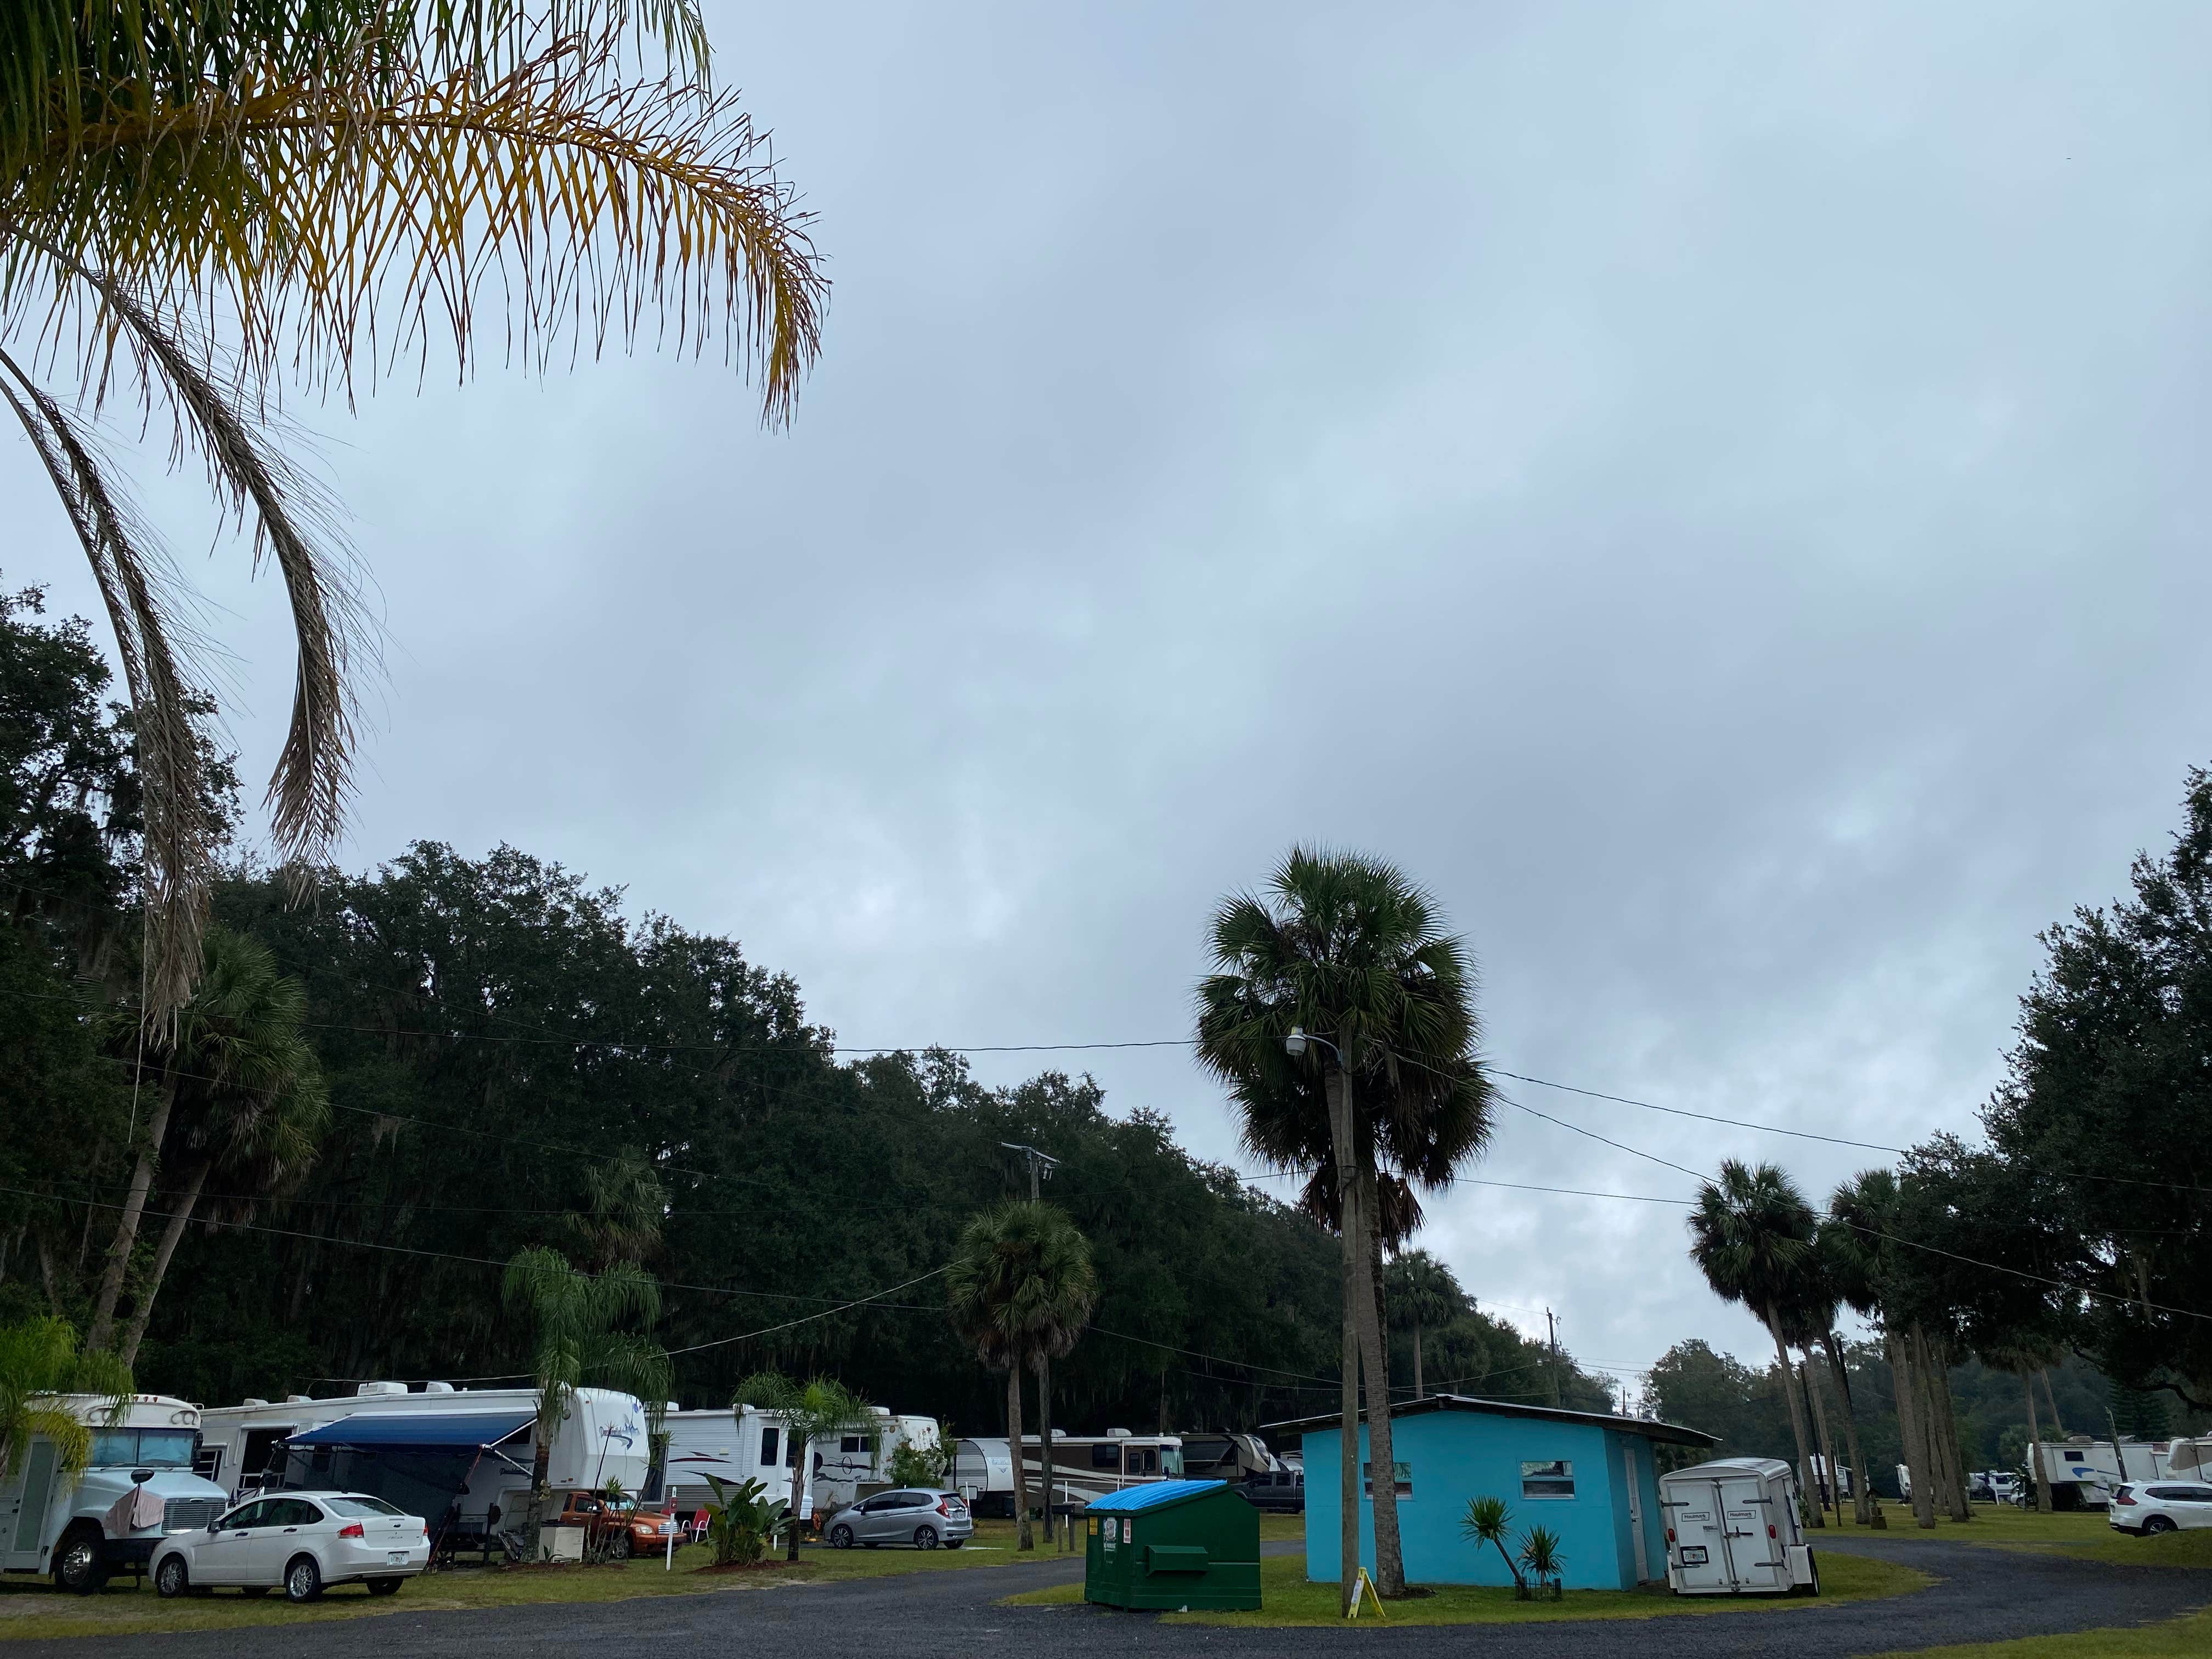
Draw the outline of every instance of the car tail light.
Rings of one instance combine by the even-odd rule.
[[[940,1498],[935,1506],[936,1513],[949,1518],[951,1512],[945,1499]]]
[[[337,1534],[340,1538],[365,1539],[365,1528],[362,1523],[356,1522],[341,1528]]]
[[[1767,1527],[1767,1531],[1771,1540],[1776,1539],[1778,1535],[1776,1526],[1770,1522]]]
[[[2123,1490],[2117,1497],[2115,1500],[2118,1504],[2124,1506],[2136,1506],[2137,1501],[2128,1491]]]
[[[1671,1545],[1676,1541],[1676,1536],[1674,1529],[1670,1527],[1666,1529],[1666,1540]]]

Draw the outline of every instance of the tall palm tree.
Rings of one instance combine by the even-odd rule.
[[[825,285],[795,200],[732,94],[714,90],[696,0],[15,0],[0,9],[0,392],[30,437],[100,586],[135,710],[145,805],[148,1014],[162,1018],[190,992],[218,830],[197,789],[202,685],[171,571],[102,453],[84,410],[115,392],[173,422],[175,454],[204,462],[218,504],[274,562],[288,590],[299,655],[292,722],[269,788],[274,834],[288,858],[313,865],[333,845],[350,791],[356,678],[371,640],[324,493],[283,452],[278,410],[281,375],[347,396],[447,341],[465,374],[483,330],[541,373],[561,351],[653,333],[697,349],[714,331],[761,383],[768,420],[784,421],[816,351]]]
[[[1343,1241],[1344,1347],[1341,1379],[1340,1595],[1348,1611],[1358,1568],[1360,1372],[1364,1374],[1378,1589],[1386,1596],[1403,1594],[1404,1573],[1395,1498],[1387,1365],[1378,1298],[1384,1171],[1433,1189],[1486,1146],[1491,1093],[1475,1057],[1480,1031],[1474,1004],[1474,970],[1463,941],[1443,932],[1433,900],[1394,866],[1366,856],[1295,848],[1273,874],[1266,895],[1237,894],[1218,907],[1210,934],[1217,971],[1198,988],[1198,1054],[1243,1109],[1247,1148],[1279,1168],[1314,1164],[1326,1148],[1334,1193],[1328,1206]]]
[[[947,1273],[948,1305],[955,1327],[988,1366],[1007,1371],[1009,1439],[1012,1452],[1018,1550],[1032,1550],[1022,1416],[1020,1375],[1072,1350],[1097,1301],[1099,1285],[1088,1241],[1061,1211],[1044,1203],[1017,1200],[977,1216],[964,1229]],[[1048,1389],[1041,1407],[1045,1499],[1049,1516],[1051,1446]]]
[[[1863,1316],[1870,1310],[1871,1303],[1860,1241],[1831,1213],[1819,1217],[1815,1230],[1815,1255],[1830,1315],[1819,1336],[1838,1388],[1848,1453],[1853,1471],[1855,1522],[1861,1525],[1886,1530],[1887,1524],[1870,1480],[1856,1422],[1855,1404],[1844,1350],[1834,1322],[1838,1304],[1849,1305]]]
[[[787,1560],[798,1561],[806,1492],[812,1477],[808,1463],[809,1449],[815,1441],[848,1433],[878,1434],[881,1427],[868,1402],[831,1377],[820,1376],[801,1382],[776,1371],[762,1371],[741,1381],[732,1404],[739,1413],[747,1406],[776,1414],[784,1427],[787,1460],[791,1468],[791,1497],[783,1512]]]
[[[1422,1345],[1424,1328],[1444,1324],[1467,1311],[1466,1295],[1450,1269],[1424,1249],[1401,1254],[1386,1270],[1386,1306],[1394,1321],[1411,1331],[1413,1340],[1413,1391],[1416,1401],[1425,1397]]]
[[[533,1435],[533,1471],[526,1521],[526,1559],[537,1560],[545,1507],[551,1442],[568,1415],[577,1388],[605,1386],[637,1396],[647,1408],[649,1434],[659,1434],[670,1388],[670,1364],[665,1350],[641,1334],[623,1328],[633,1324],[650,1328],[660,1312],[659,1285],[634,1265],[622,1264],[596,1276],[580,1272],[556,1251],[534,1246],[519,1252],[507,1264],[502,1285],[502,1298],[509,1313],[528,1331],[531,1346],[528,1369],[539,1397]]]
[[[1878,1322],[1893,1375],[1902,1449],[1917,1526],[1934,1528],[1936,1480],[1932,1419],[1919,1378],[1912,1326],[1895,1297],[1900,1192],[1893,1171],[1870,1169],[1839,1185],[1831,1196],[1827,1214],[1832,1235],[1826,1249],[1830,1274],[1843,1298],[1863,1316]]]
[[[1705,1183],[1689,1220],[1692,1257],[1716,1293],[1727,1301],[1742,1303],[1761,1321],[1771,1335],[1796,1445],[1804,1498],[1811,1525],[1823,1524],[1812,1495],[1817,1491],[1805,1409],[1796,1387],[1784,1329],[1788,1310],[1802,1302],[1802,1281],[1813,1256],[1815,1216],[1789,1176],[1771,1164],[1752,1167],[1731,1158],[1722,1163],[1717,1182]]]
[[[73,1394],[101,1396],[108,1401],[112,1421],[127,1404],[134,1385],[129,1370],[113,1354],[80,1351],[76,1329],[65,1320],[46,1316],[0,1328],[0,1482],[13,1482],[20,1477],[33,1437],[44,1436],[57,1446],[57,1476],[65,1481],[87,1468],[92,1450],[92,1432],[64,1397]]]
[[[125,1200],[102,1270],[86,1346],[97,1352],[113,1346],[116,1315],[156,1172],[164,1171],[182,1184],[164,1198],[167,1223],[119,1349],[125,1366],[132,1364],[158,1288],[211,1171],[227,1161],[240,1179],[279,1186],[305,1172],[327,1121],[327,1099],[319,1066],[302,1032],[307,996],[301,981],[281,974],[266,947],[229,930],[215,927],[201,940],[202,973],[191,996],[148,1039],[142,1035],[140,1011],[123,1010],[107,1023],[151,1097]]]

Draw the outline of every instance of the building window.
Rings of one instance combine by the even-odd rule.
[[[1521,1466],[1522,1494],[1524,1499],[1571,1499],[1576,1495],[1571,1462],[1564,1460],[1523,1462]]]
[[[1395,1493],[1399,1499],[1409,1498],[1414,1494],[1409,1462],[1393,1462]],[[1373,1495],[1371,1463],[1362,1463],[1364,1497],[1371,1500]]]

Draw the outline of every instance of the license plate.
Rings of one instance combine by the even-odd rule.
[[[1706,1547],[1683,1547],[1680,1550],[1681,1563],[1685,1565],[1703,1565],[1708,1563],[1708,1552]]]
[[[403,1565],[408,1560],[409,1553],[405,1551],[392,1551],[387,1553],[387,1564],[392,1565]]]

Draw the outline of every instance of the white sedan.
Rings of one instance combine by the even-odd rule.
[[[2114,1529],[2150,1537],[2185,1528],[2212,1528],[2212,1485],[2171,1480],[2122,1485],[2115,1492],[2108,1512],[2110,1526]]]
[[[331,1583],[365,1583],[371,1595],[392,1595],[406,1577],[424,1571],[430,1553],[427,1525],[422,1517],[404,1514],[381,1498],[361,1493],[303,1492],[259,1496],[240,1504],[205,1529],[171,1534],[155,1549],[149,1566],[159,1595],[167,1598],[228,1585],[255,1597],[280,1586],[289,1601],[309,1602]]]

